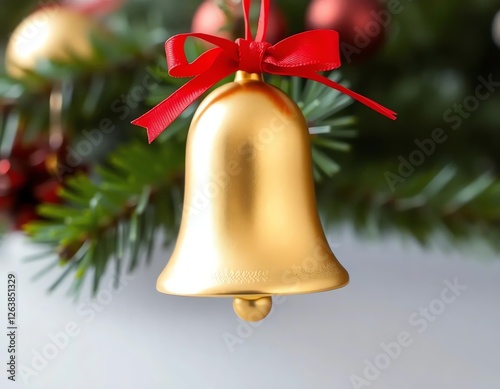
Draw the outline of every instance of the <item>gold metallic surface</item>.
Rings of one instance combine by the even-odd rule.
[[[90,36],[97,31],[97,26],[90,18],[74,10],[59,6],[41,8],[23,20],[13,32],[6,49],[5,62],[7,74],[15,78],[21,78],[25,75],[27,70],[32,71],[36,69],[36,63],[41,60],[69,61],[75,57],[85,60],[92,57],[93,51]]]
[[[188,135],[186,163],[186,183],[182,223],[176,246],[168,264],[157,280],[157,291],[169,294],[190,296],[235,297],[234,308],[242,318],[261,309],[262,305],[238,300],[255,300],[266,296],[320,292],[345,286],[349,280],[348,273],[338,262],[328,245],[320,221],[316,207],[312,167],[311,148],[307,124],[298,106],[283,92],[263,82],[259,75],[238,72],[235,82],[224,85],[213,92],[202,102],[195,115]]]
[[[270,312],[272,308],[272,298],[268,296],[256,299],[249,299],[235,298],[233,302],[233,307],[236,314],[243,320],[250,322],[257,322],[263,320]]]

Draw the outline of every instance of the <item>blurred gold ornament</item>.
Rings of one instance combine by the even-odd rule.
[[[496,14],[493,21],[492,30],[493,39],[497,46],[500,48],[500,9]]]
[[[66,61],[70,62],[74,57],[84,60],[89,60],[93,54],[93,49],[90,37],[92,33],[98,32],[98,27],[94,21],[86,15],[68,7],[58,6],[52,6],[39,9],[24,19],[12,34],[7,46],[5,58],[6,71],[11,77],[18,78],[24,77],[27,71],[34,71],[38,61],[43,60]]]
[[[187,143],[185,199],[180,233],[173,255],[156,283],[158,291],[169,294],[189,296],[232,297],[234,310],[242,320],[259,321],[268,316],[272,306],[272,295],[300,294],[332,290],[346,285],[349,280],[348,274],[335,257],[327,243],[316,208],[312,168],[311,147],[307,124],[298,106],[283,92],[263,82],[261,76],[239,71],[235,81],[219,88],[207,97],[197,110],[190,129]]]
[[[45,167],[48,173],[52,175],[57,176],[59,172],[59,158],[57,154],[53,152],[46,157],[45,162]]]

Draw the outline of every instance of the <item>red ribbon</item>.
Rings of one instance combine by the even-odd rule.
[[[332,30],[313,30],[294,35],[274,45],[265,42],[270,4],[270,0],[261,0],[261,11],[258,30],[255,41],[252,37],[249,20],[251,0],[242,0],[246,27],[246,39],[238,39],[234,42],[219,37],[198,33],[179,34],[169,39],[165,44],[169,74],[173,77],[195,77],[165,100],[132,123],[147,129],[149,142],[153,141],[186,109],[198,98],[216,83],[239,70],[251,73],[267,73],[286,76],[295,76],[314,80],[339,91],[364,104],[392,120],[396,120],[396,113],[365,97],[356,93],[317,73],[335,69],[340,66],[339,36],[337,32]],[[201,39],[216,46],[201,55],[191,63],[187,60],[184,50],[185,42],[190,37]]]

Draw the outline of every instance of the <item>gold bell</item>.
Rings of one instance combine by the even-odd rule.
[[[337,260],[327,243],[316,208],[312,167],[311,148],[307,124],[298,106],[282,91],[264,82],[261,76],[240,71],[233,82],[216,89],[202,103],[195,114],[187,140],[185,199],[181,228],[172,257],[157,280],[158,292],[185,296],[234,297],[233,308],[240,318],[247,321],[260,321],[268,315],[272,307],[272,295],[302,294],[332,290],[346,285],[349,281],[348,273]]]

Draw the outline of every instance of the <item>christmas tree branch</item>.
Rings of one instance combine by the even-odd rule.
[[[423,245],[431,243],[437,237],[456,243],[464,243],[476,238],[482,240],[495,250],[500,250],[500,246],[497,237],[500,232],[500,179],[489,173],[475,174],[466,168],[452,165],[415,172],[413,176],[405,179],[394,188],[387,180],[387,172],[394,171],[394,167],[377,161],[373,163],[354,167],[342,172],[321,191],[321,198],[329,205],[325,210],[331,220],[336,222],[345,221],[353,222],[357,230],[372,236],[379,236],[386,232],[409,235]]]
[[[160,144],[149,146],[137,141],[116,151],[108,166],[99,169],[101,179],[98,184],[91,181],[89,177],[82,175],[69,179],[66,187],[61,193],[61,197],[67,201],[67,205],[43,205],[39,213],[48,220],[31,223],[25,230],[35,242],[47,244],[57,249],[63,267],[70,268],[76,272],[74,289],[77,293],[89,269],[94,271],[94,291],[98,290],[100,280],[109,262],[114,259],[118,271],[124,263],[125,257],[129,257],[128,271],[133,271],[139,263],[142,257],[151,258],[151,251],[159,228],[164,231],[167,238],[171,238],[174,234],[180,211],[175,205],[179,203],[178,180],[182,177],[183,161],[182,149],[174,141],[169,145]],[[65,277],[71,272],[62,272]],[[54,288],[63,280],[54,283]]]

